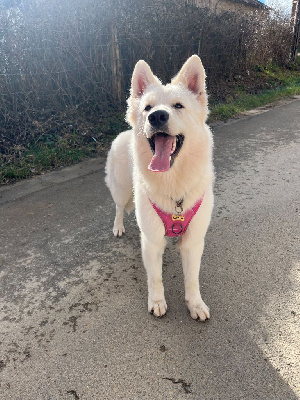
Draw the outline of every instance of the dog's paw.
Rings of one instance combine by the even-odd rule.
[[[148,308],[149,312],[153,314],[157,317],[161,317],[166,313],[167,309],[167,305],[165,299],[162,300],[154,301],[149,300],[148,304]]]
[[[210,314],[209,309],[202,299],[200,301],[196,302],[194,302],[186,300],[186,303],[189,310],[192,318],[197,320],[204,321],[210,318]]]
[[[125,229],[123,225],[117,225],[115,224],[113,228],[113,233],[115,237],[120,237],[125,233]]]

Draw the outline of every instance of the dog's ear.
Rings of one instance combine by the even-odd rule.
[[[197,55],[193,55],[188,59],[182,67],[178,74],[172,79],[172,84],[181,84],[188,88],[192,92],[197,95],[198,100],[202,102],[205,106],[207,103],[206,89],[205,82],[206,77],[204,68],[202,63],[200,59]]]
[[[152,84],[160,85],[161,84],[159,80],[152,72],[149,66],[145,61],[141,60],[139,61],[138,61],[135,67],[132,77],[131,95],[135,98],[140,97],[142,96],[149,85]]]

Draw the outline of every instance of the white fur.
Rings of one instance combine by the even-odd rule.
[[[121,236],[125,231],[123,223],[124,210],[130,211],[133,204],[133,192],[137,220],[141,233],[142,255],[148,278],[148,310],[158,316],[164,315],[167,309],[162,280],[162,258],[166,244],[164,225],[150,203],[149,198],[166,212],[174,213],[175,201],[184,198],[183,206],[184,211],[192,207],[204,193],[204,199],[200,208],[190,224],[185,234],[180,237],[179,244],[183,267],[185,286],[185,299],[192,318],[203,320],[209,318],[209,310],[201,298],[199,287],[199,273],[205,235],[210,222],[213,205],[213,185],[214,175],[212,161],[212,135],[206,123],[208,111],[205,84],[205,73],[199,57],[194,55],[188,59],[172,82],[164,86],[153,74],[148,64],[143,61],[137,63],[133,73],[131,95],[128,101],[127,119],[134,129],[122,133],[115,139],[110,150],[106,166],[106,181],[116,205],[116,214],[113,231],[115,236]],[[171,168],[165,172],[153,172],[148,169],[152,154],[148,140],[153,133],[147,117],[149,112],[144,110],[147,105],[152,105],[151,111],[163,110],[169,113],[168,128],[171,135],[184,134],[184,143]],[[185,108],[177,109],[173,106],[179,101]]]

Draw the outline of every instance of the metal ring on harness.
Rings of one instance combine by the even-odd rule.
[[[178,223],[177,224],[173,224],[172,227],[172,232],[176,235],[180,235],[183,231],[183,229],[182,224]]]

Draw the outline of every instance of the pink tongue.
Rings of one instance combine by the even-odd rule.
[[[159,135],[155,137],[155,153],[148,167],[149,170],[156,172],[161,172],[168,171],[170,168],[170,156],[172,148],[174,137],[170,136],[171,135],[165,136],[161,136]]]

